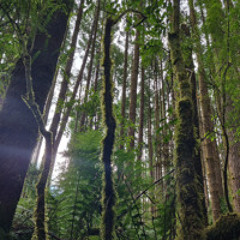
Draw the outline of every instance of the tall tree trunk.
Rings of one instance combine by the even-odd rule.
[[[151,95],[149,90],[148,106],[148,133],[147,138],[148,136],[148,142],[149,164],[150,172],[150,176],[152,180],[153,182],[155,177],[154,171],[153,154],[152,136],[152,120],[151,113],[152,115],[151,100]],[[150,90],[150,80],[149,82],[149,88]]]
[[[49,177],[51,178],[55,162],[56,156],[61,139],[65,129],[71,112],[73,108],[75,98],[76,98],[77,93],[79,86],[82,81],[83,75],[85,68],[91,45],[93,33],[94,25],[93,23],[92,28],[90,34],[89,39],[85,52],[82,63],[81,68],[79,72],[77,80],[74,86],[74,88],[71,96],[69,102],[70,102],[66,109],[66,110],[61,120],[61,122],[59,130],[56,136],[55,137],[54,143],[53,158],[51,169]]]
[[[140,110],[139,123],[138,146],[138,159],[140,162],[142,158],[143,144],[143,137],[144,119],[144,114],[145,96],[145,71],[143,65],[141,68],[141,78],[140,101]]]
[[[196,140],[194,136],[192,93],[188,75],[186,71],[182,55],[182,51],[180,43],[180,0],[174,0],[172,23],[172,32],[169,33],[169,43],[171,51],[171,56],[176,80],[179,84],[180,94],[176,107],[177,111],[178,123],[176,127],[176,132],[175,141],[176,145],[175,168],[175,174],[177,193],[177,201],[179,204],[177,211],[179,214],[179,219],[180,223],[177,227],[178,233],[177,239],[182,240],[189,239],[187,240],[202,239],[202,233],[205,223],[204,208],[199,200],[202,196],[200,195],[201,189],[199,188],[200,184],[195,167],[194,158],[194,152],[196,147]]]
[[[197,92],[197,86],[196,77],[194,69],[194,64],[192,54],[192,44],[187,44],[184,50],[185,56],[185,67],[189,72],[189,77],[191,88],[192,97],[193,109],[193,121],[195,136],[195,137],[199,143],[200,140],[200,136],[199,115],[198,111]],[[199,144],[194,152],[194,159],[195,169],[198,177],[199,183],[199,187],[201,190],[201,194],[202,198],[201,198],[204,213],[204,216],[207,216],[207,211],[205,203],[204,194],[204,185],[203,168],[202,166],[200,146]],[[186,42],[190,41],[191,36],[189,27],[187,25],[183,24],[182,25],[182,33],[183,37]],[[219,168],[219,173],[221,177],[221,171]],[[207,219],[206,217],[205,222],[207,225]],[[222,185],[220,182],[220,187],[222,187]]]
[[[124,129],[124,125],[126,114],[126,95],[127,81],[127,77],[128,59],[128,55],[129,37],[129,33],[127,30],[126,35],[125,44],[124,61],[124,68],[122,88],[122,92],[121,107],[121,116],[122,118],[120,126],[120,137],[121,141],[123,141],[125,133]],[[124,148],[124,144],[122,142],[120,145],[120,149],[122,149]]]
[[[157,62],[155,59],[155,61],[154,72],[155,90],[155,119],[156,137],[156,159],[155,176],[155,180],[157,180],[161,178],[163,174],[163,171],[162,166],[163,168],[162,159],[162,143],[161,132],[159,131],[160,125],[160,115],[162,120],[162,110],[161,105],[162,107],[161,96],[161,91],[159,91],[158,82]],[[161,189],[163,185],[162,184],[160,185],[159,183],[159,185]],[[160,97],[159,95],[160,92]],[[158,191],[159,192],[162,190]],[[160,98],[160,102],[159,100]]]
[[[233,196],[233,202],[235,211],[240,212],[240,197],[239,193],[240,187],[240,160],[239,162],[240,156],[240,141],[237,141],[236,143],[236,137],[233,135],[237,133],[233,130],[232,130],[228,132],[229,138],[229,143],[230,147],[229,152],[229,167],[231,184]]]
[[[159,90],[158,77],[158,63],[156,59],[154,62],[154,71],[153,69],[154,75],[154,81],[155,89],[154,87],[155,93],[155,129],[156,135],[155,133],[156,141],[155,149],[156,157],[155,167],[154,176],[154,180],[157,180],[162,178],[163,174],[163,147],[162,149],[163,142],[162,135],[162,131],[160,131],[160,121],[162,123],[164,122],[159,120],[163,118],[162,114],[162,110],[161,91]],[[158,198],[159,202],[161,202],[163,198],[163,192],[165,189],[163,186],[163,181],[160,182],[160,183],[156,185],[155,190],[155,194],[156,198]],[[156,218],[157,213],[156,208],[154,211],[154,215]]]
[[[94,18],[94,31],[92,41],[92,43],[89,66],[87,78],[86,83],[85,95],[84,97],[83,104],[85,104],[87,102],[89,93],[90,84],[92,73],[93,62],[94,58],[96,41],[98,25],[99,16],[100,8],[100,0],[98,0],[96,12]],[[83,111],[81,116],[80,125],[80,131],[82,131],[84,127],[86,117],[86,113],[87,112]]]
[[[79,7],[76,21],[72,37],[70,48],[70,53],[67,59],[67,62],[64,71],[64,76],[61,85],[60,91],[59,93],[57,102],[56,107],[50,129],[53,135],[53,141],[55,141],[56,136],[60,121],[61,115],[63,108],[63,103],[65,102],[66,98],[66,94],[68,89],[70,78],[73,63],[75,51],[77,43],[78,34],[80,29],[81,20],[82,20],[84,4],[85,0],[82,0]]]
[[[130,121],[132,126],[130,128],[129,126],[128,135],[130,138],[130,149],[132,149],[134,148],[135,136],[134,138],[135,133],[135,129],[136,111],[137,91],[138,76],[139,66],[139,42],[138,44],[140,33],[138,29],[136,32],[136,35],[134,47],[133,60],[131,76],[131,83],[130,98],[129,117]]]
[[[163,175],[165,175],[169,170],[170,165],[169,156],[169,144],[167,136],[168,132],[168,128],[167,130],[166,127],[163,127],[162,134],[163,139],[162,142],[162,161]],[[161,85],[160,93],[161,101],[161,118],[164,119],[166,119],[161,123],[163,124],[167,124],[166,104],[165,83],[163,75],[163,63],[161,59],[160,63],[160,67]]]
[[[211,134],[214,132],[214,128],[213,123],[211,119],[211,115],[212,115],[210,98],[208,92],[207,82],[206,75],[202,58],[202,54],[203,50],[200,41],[200,34],[197,25],[196,19],[195,12],[192,0],[189,0],[190,14],[191,18],[191,22],[194,36],[195,36],[196,52],[199,72],[199,79],[200,101],[200,106],[202,110],[202,116],[203,130],[204,136],[207,136],[207,134]],[[218,219],[221,213],[220,199],[223,197],[223,191],[222,182],[220,161],[217,149],[217,144],[215,138],[212,142],[209,137],[205,137],[204,141],[204,148],[206,151],[206,160],[208,177],[211,202],[213,216],[214,222]]]
[[[26,92],[26,88],[25,71],[22,58],[17,63],[12,75],[12,79],[7,91],[5,100],[0,113],[0,161],[1,165],[0,184],[0,227],[4,232],[9,232],[14,214],[22,189],[25,177],[31,158],[32,152],[36,144],[38,133],[38,127],[31,111],[23,102],[22,97]],[[40,51],[40,53],[33,63],[32,68],[33,85],[34,89],[36,102],[39,106],[41,112],[43,112],[43,108],[52,83],[60,48],[66,28],[68,16],[65,11],[58,10],[53,16],[46,28],[46,33],[41,33],[36,35],[32,57]],[[65,0],[68,14],[72,5],[72,0]]]
[[[43,169],[38,181],[36,185],[37,200],[36,207],[34,214],[35,222],[34,232],[32,238],[32,240],[47,240],[48,238],[47,236],[48,230],[46,218],[46,208],[45,204],[46,198],[46,188],[52,159],[53,143],[52,134],[53,133],[45,131],[47,132],[42,133],[46,141],[46,149],[43,164]]]
[[[103,106],[102,113],[104,121],[104,126],[106,129],[106,133],[103,140],[102,161],[104,165],[103,178],[102,208],[102,240],[110,240],[114,239],[114,234],[115,214],[114,209],[116,195],[115,193],[112,175],[112,171],[111,158],[114,144],[116,123],[113,114],[113,94],[112,96],[113,86],[111,72],[111,59],[110,55],[111,41],[111,33],[114,22],[111,18],[107,18],[106,23],[103,42],[104,42],[104,55],[103,64],[104,70],[103,89],[102,102]]]

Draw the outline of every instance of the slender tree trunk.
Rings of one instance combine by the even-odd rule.
[[[148,147],[149,159],[150,175],[153,182],[155,177],[154,170],[153,157],[153,153],[152,136],[152,120],[151,113],[152,115],[151,101],[151,97],[149,94],[148,105]],[[150,87],[150,81],[149,83],[149,89]]]
[[[239,162],[240,156],[240,141],[236,142],[234,134],[236,134],[236,132],[234,131],[229,131],[229,140],[230,144],[229,155],[229,168],[230,174],[231,184],[233,195],[233,202],[235,211],[240,212],[240,197],[239,193],[240,185],[240,160]]]
[[[154,180],[157,180],[163,177],[163,150],[162,145],[163,147],[162,131],[159,129],[163,121],[160,121],[160,119],[163,119],[162,113],[162,109],[161,92],[159,89],[158,82],[158,68],[157,64],[158,64],[157,60],[155,60],[154,65],[154,70],[155,98],[155,119],[156,145],[155,149],[156,157]],[[156,185],[155,190],[155,195],[157,199],[161,202],[163,198],[163,194],[164,190],[166,190],[163,186],[163,181],[160,182],[160,183]],[[154,210],[154,216],[156,217],[157,215],[156,206]]]
[[[134,147],[134,143],[135,139],[134,134],[135,136],[135,130],[136,112],[137,91],[138,76],[139,66],[139,45],[138,41],[139,41],[140,34],[139,30],[137,30],[136,35],[134,47],[133,60],[131,76],[131,83],[130,98],[129,117],[130,121],[132,125],[130,128],[129,126],[128,135],[130,138],[130,149],[133,149]]]
[[[128,59],[128,55],[129,37],[129,32],[126,32],[125,46],[124,59],[124,68],[122,90],[121,108],[121,115],[122,119],[120,127],[120,138],[122,142],[124,139],[125,132],[124,129],[124,124],[126,116],[126,95],[127,81],[127,77]],[[121,143],[120,145],[120,149],[122,149],[124,148],[124,144]]]
[[[205,202],[206,210],[210,209],[209,208],[209,185],[207,177],[206,164],[207,163],[203,160],[206,159],[205,153],[206,155],[206,150],[203,148],[205,147],[202,143],[202,139],[204,139],[202,119],[201,117],[201,115],[202,117],[201,110],[199,112],[199,129],[201,144],[200,143],[201,155],[200,153],[202,165],[203,171],[204,188]]]
[[[50,175],[49,177],[51,178],[55,162],[57,151],[63,134],[65,129],[71,112],[73,107],[76,96],[79,86],[82,81],[83,75],[85,68],[91,45],[93,33],[94,26],[93,24],[92,29],[89,38],[89,40],[85,52],[82,63],[81,68],[79,72],[77,80],[74,86],[74,88],[71,96],[69,102],[70,102],[66,109],[66,110],[61,120],[61,122],[59,130],[55,138],[54,144],[53,157],[53,161],[51,167]]]
[[[161,168],[161,155],[162,151],[161,146],[161,140],[159,128],[160,128],[160,109],[159,102],[158,85],[158,79],[157,66],[156,68],[157,63],[155,59],[154,73],[154,77],[155,93],[155,119],[156,137],[156,168],[159,167]],[[156,179],[159,179],[161,176],[157,174],[156,175]],[[159,172],[161,172],[161,169],[156,169],[156,173]]]
[[[54,142],[55,140],[60,121],[61,115],[63,108],[63,103],[65,102],[66,98],[66,94],[68,89],[70,78],[73,63],[75,51],[77,43],[78,34],[80,29],[81,20],[82,20],[84,4],[85,0],[82,0],[79,7],[76,21],[72,37],[70,48],[70,53],[67,60],[66,66],[64,70],[64,76],[61,85],[60,91],[59,93],[55,111],[52,122],[50,128],[51,133],[52,131],[53,137]]]
[[[0,115],[0,161],[1,165],[0,184],[0,227],[4,232],[9,232],[14,214],[22,189],[25,177],[31,158],[32,152],[36,144],[38,133],[38,127],[31,111],[23,102],[22,97],[26,92],[25,69],[21,58],[17,63],[12,75],[12,79],[7,91]],[[32,55],[33,56],[40,51],[40,53],[32,65],[32,75],[36,102],[39,106],[42,113],[46,99],[52,83],[60,48],[66,28],[68,16],[62,10],[58,10],[53,16],[46,28],[46,33],[37,34],[35,40]],[[72,5],[72,0],[66,0],[67,12],[69,12]]]
[[[96,67],[95,75],[94,80],[94,93],[97,93],[98,89],[97,90],[98,86],[98,82],[99,74],[100,64],[98,63]],[[95,113],[92,119],[91,118],[90,128],[93,128],[93,120],[94,122],[94,127],[96,131],[98,128],[97,113]]]
[[[34,234],[33,232],[32,240],[46,240],[48,239],[47,232],[48,231],[46,219],[46,208],[45,203],[46,199],[46,189],[48,177],[50,170],[51,163],[52,159],[53,141],[52,137],[52,133],[48,132],[45,132],[44,137],[46,141],[46,149],[43,164],[43,169],[36,186],[37,199],[36,208],[34,213],[35,223]]]
[[[162,166],[163,170],[162,171],[164,176],[169,170],[170,165],[169,156],[169,144],[167,136],[168,132],[168,129],[165,129],[168,127],[163,127],[162,134],[162,139],[163,137],[162,144]],[[161,118],[164,119],[166,119],[161,123],[163,124],[167,124],[166,104],[165,83],[163,75],[163,63],[161,59],[160,63],[160,67],[161,85],[160,93],[161,99]]]
[[[138,143],[138,159],[140,162],[142,158],[143,142],[143,137],[144,119],[144,114],[145,96],[145,71],[143,66],[142,65],[141,72],[141,78],[140,101],[140,107],[139,126]]]
[[[95,12],[94,21],[94,31],[92,40],[92,44],[90,58],[88,73],[86,83],[87,81],[86,85],[85,94],[83,104],[85,104],[86,103],[88,99],[90,83],[92,74],[93,61],[94,59],[95,49],[97,33],[98,25],[99,16],[100,8],[100,0],[98,0],[96,14]],[[87,112],[83,111],[81,116],[80,125],[80,131],[82,131],[84,127],[86,117],[86,113]]]
[[[171,51],[171,56],[176,80],[179,84],[180,94],[176,108],[177,110],[178,124],[176,128],[176,136],[175,141],[176,145],[175,170],[175,174],[177,193],[177,201],[179,204],[177,211],[179,215],[179,219],[180,223],[177,227],[178,234],[177,237],[178,240],[187,240],[202,239],[202,233],[205,223],[204,208],[202,204],[200,193],[201,191],[199,187],[200,183],[198,177],[195,167],[194,158],[194,153],[196,146],[196,140],[194,136],[193,111],[192,96],[191,86],[182,56],[182,49],[180,43],[180,0],[174,0],[172,23],[172,32],[169,33],[169,43]]]

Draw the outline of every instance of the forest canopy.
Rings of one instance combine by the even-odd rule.
[[[0,240],[179,240],[240,240],[240,234],[240,31],[240,2],[236,0],[137,0],[131,1],[97,0],[0,0],[0,236]]]

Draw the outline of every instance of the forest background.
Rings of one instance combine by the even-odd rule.
[[[0,170],[0,239],[27,240],[126,239],[197,240],[240,240],[240,126],[239,122],[240,104],[240,39],[240,2],[232,0],[175,0],[171,1],[155,0],[134,1],[86,0],[77,1],[69,0],[10,0],[0,0],[0,7],[0,79]],[[62,151],[60,144],[66,134],[70,139],[66,151]],[[55,175],[56,163],[60,151],[64,159]]]

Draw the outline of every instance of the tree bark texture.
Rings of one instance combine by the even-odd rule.
[[[204,207],[203,211],[205,212],[204,216],[207,216],[207,210],[206,208],[204,196],[205,196],[204,189],[203,165],[203,164],[201,160],[201,148],[199,143],[197,142],[200,142],[200,135],[199,116],[198,112],[197,91],[197,84],[196,77],[194,69],[194,64],[192,55],[193,51],[192,52],[193,48],[192,44],[189,44],[191,36],[190,30],[188,26],[184,24],[183,23],[181,28],[182,32],[182,36],[183,40],[181,40],[186,42],[184,50],[185,56],[184,60],[185,62],[185,68],[188,72],[189,80],[191,87],[193,110],[193,123],[195,135],[195,137],[197,140],[196,144],[196,149],[194,152],[194,164],[201,190],[201,194],[202,198],[201,198],[203,209]],[[207,217],[205,220],[205,224],[207,224]],[[220,175],[221,177],[221,170],[219,170]]]
[[[97,7],[94,18],[94,30],[91,47],[90,59],[89,66],[86,83],[85,95],[84,97],[83,104],[85,104],[88,100],[89,91],[91,78],[92,76],[92,70],[94,57],[95,53],[95,49],[97,34],[98,24],[100,9],[100,0],[98,0]],[[86,116],[86,112],[84,111],[83,111],[81,116],[80,123],[80,130],[81,132],[84,128]]]
[[[131,126],[130,126],[128,131],[128,135],[130,139],[130,149],[132,149],[134,148],[135,136],[134,138],[135,133],[135,129],[136,113],[137,91],[138,76],[139,68],[139,45],[138,41],[139,41],[140,34],[139,30],[137,30],[136,35],[134,47],[133,60],[131,76],[131,81],[130,98],[129,117]]]
[[[89,39],[85,52],[80,70],[78,74],[78,77],[76,82],[74,86],[74,88],[67,107],[61,120],[61,123],[58,131],[55,137],[53,151],[53,160],[51,165],[50,176],[51,178],[53,170],[55,164],[56,156],[60,142],[68,121],[69,117],[74,105],[74,103],[80,83],[82,82],[83,76],[89,53],[92,41],[93,31],[93,24],[92,26],[91,32],[89,38]]]
[[[125,46],[124,59],[124,68],[123,79],[122,90],[121,107],[121,116],[122,118],[120,128],[120,137],[121,141],[124,141],[124,133],[125,135],[124,127],[124,123],[126,115],[126,98],[127,80],[127,76],[128,60],[129,36],[129,32],[126,32]],[[120,145],[120,149],[122,149],[124,148],[124,144],[122,142]]]
[[[175,166],[175,173],[177,197],[177,202],[179,203],[179,207],[177,210],[179,218],[179,223],[177,226],[177,240],[186,240],[203,239],[202,232],[205,225],[204,207],[202,201],[198,201],[204,197],[200,195],[201,189],[201,184],[199,181],[195,167],[194,158],[194,153],[196,146],[196,140],[194,134],[193,113],[192,94],[190,82],[188,75],[186,71],[182,55],[182,49],[180,43],[180,0],[174,0],[172,23],[172,32],[169,33],[169,43],[171,51],[171,57],[174,69],[175,79],[179,84],[180,96],[176,106],[177,112],[178,123],[176,127],[175,140],[176,147]]]
[[[61,83],[61,87],[59,93],[57,102],[56,107],[50,129],[53,135],[53,139],[55,142],[55,139],[59,125],[64,103],[66,98],[66,94],[68,89],[71,73],[73,63],[74,59],[74,55],[77,43],[78,34],[80,29],[81,20],[82,20],[84,4],[85,0],[82,0],[79,7],[74,29],[70,46],[70,53],[67,59],[66,65],[64,71],[64,75],[63,79]]]
[[[111,41],[111,33],[114,22],[111,18],[107,18],[106,23],[103,42],[104,42],[104,56],[103,61],[104,75],[103,82],[102,105],[102,113],[104,122],[104,126],[107,130],[103,139],[102,150],[102,162],[104,166],[103,178],[102,209],[102,240],[110,240],[114,239],[115,211],[114,212],[115,200],[116,196],[113,182],[112,171],[111,159],[113,150],[115,135],[116,122],[113,113],[113,85],[112,81],[111,70],[112,64],[110,55]]]
[[[142,65],[141,72],[141,79],[140,100],[140,104],[139,123],[138,140],[138,160],[141,161],[143,148],[143,138],[144,120],[144,114],[145,96],[145,71],[143,66]]]

